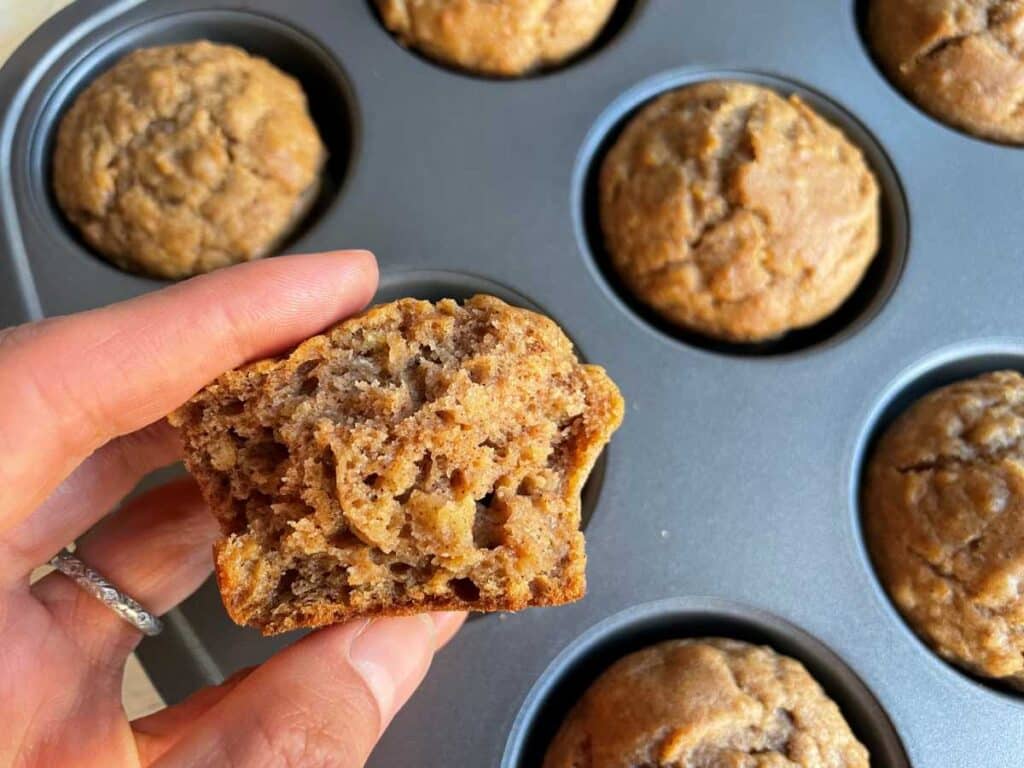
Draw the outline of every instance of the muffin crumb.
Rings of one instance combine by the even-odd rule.
[[[575,601],[586,591],[580,493],[592,466],[624,415],[621,395],[600,367],[578,364],[567,336],[549,319],[484,295],[464,303],[405,300],[377,307],[303,343],[289,355],[223,374],[170,418],[182,430],[188,463],[225,533],[215,550],[217,578],[227,610],[236,623],[256,626],[267,634],[361,617],[439,610],[510,610]]]

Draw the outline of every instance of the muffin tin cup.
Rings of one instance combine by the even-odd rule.
[[[1022,143],[981,136],[972,133],[968,130],[927,111],[924,107],[916,103],[908,93],[904,93],[896,83],[890,80],[889,84],[894,93],[904,99],[909,107],[917,111],[920,116],[933,122],[936,126],[957,134],[962,138],[969,141],[988,143],[994,146],[1009,148],[1020,148]],[[853,0],[854,21],[859,31],[866,54],[873,61],[882,77],[888,79],[885,67],[874,50],[869,31],[869,11],[872,0]]]
[[[543,77],[557,73],[565,68],[575,66],[585,59],[599,52],[627,27],[636,9],[645,0],[618,0],[616,7],[602,29],[591,43],[566,60],[531,70],[520,76],[506,76],[473,71],[442,60],[420,50],[414,46],[407,46],[396,39],[396,44],[401,45],[409,53],[420,58],[426,63],[447,72],[467,77],[485,80],[502,81]],[[377,5],[377,0],[365,0],[369,8],[369,12],[383,25]]]
[[[909,221],[902,186],[883,148],[855,117],[834,101],[797,81],[755,71],[684,68],[657,75],[640,83],[621,95],[601,114],[585,140],[577,160],[572,187],[575,226],[581,252],[588,258],[588,264],[611,298],[639,321],[670,339],[718,353],[745,356],[764,356],[790,354],[836,343],[866,325],[879,312],[896,287],[905,262],[909,240]],[[771,89],[784,96],[794,95],[843,132],[849,141],[859,149],[879,184],[879,251],[854,291],[834,312],[811,326],[794,330],[779,338],[757,343],[730,343],[683,330],[660,316],[630,292],[614,269],[601,231],[599,179],[605,158],[632,119],[652,101],[671,91],[707,81],[737,81]]]
[[[960,678],[959,682],[974,687],[979,697],[995,696],[1015,707],[1024,715],[1024,698],[1020,690],[994,679],[974,675],[937,655],[902,617],[875,573],[863,527],[861,503],[864,474],[877,441],[898,416],[926,394],[956,382],[997,371],[1008,370],[1024,373],[1024,340],[994,338],[978,340],[938,350],[913,364],[899,374],[879,397],[864,421],[864,429],[853,447],[850,477],[850,508],[853,514],[851,524],[861,550],[863,567],[874,577],[875,594],[890,612],[894,620],[904,625],[908,642],[917,645],[925,661],[936,668],[938,673]]]
[[[937,659],[905,626],[878,585],[860,535],[856,490],[865,447],[894,393],[945,354],[982,357],[1024,347],[1019,201],[1024,195],[1024,151],[967,138],[914,109],[875,67],[857,29],[854,1],[637,0],[615,34],[580,59],[545,75],[512,81],[474,78],[436,66],[397,45],[365,3],[306,0],[78,0],[31,37],[0,73],[0,323],[92,308],[157,289],[166,283],[120,272],[87,250],[64,225],[49,192],[47,151],[54,124],[75,93],[119,51],[196,35],[241,44],[298,74],[311,93],[311,108],[333,157],[335,188],[286,249],[291,252],[362,246],[378,254],[384,297],[489,291],[553,315],[588,360],[605,366],[627,398],[627,415],[588,494],[588,597],[570,606],[494,615],[470,622],[436,661],[424,685],[387,731],[371,766],[499,766],[523,731],[538,680],[554,680],[552,661],[602,621],[655,600],[705,594],[744,608],[730,627],[761,626],[765,638],[808,663],[837,698],[864,689],[879,732],[864,729],[865,740],[898,734],[909,765],[1018,768],[1024,749],[1021,697],[985,688]],[[586,209],[586,180],[609,133],[644,100],[675,85],[725,75],[803,94],[860,145],[879,176],[890,227],[878,280],[868,281],[863,305],[826,334],[764,350],[716,348],[655,325],[624,300],[601,267]],[[155,683],[169,702],[262,660],[296,637],[264,638],[230,624],[211,581],[169,616],[164,635],[144,642],[139,651]],[[664,614],[717,615],[717,609],[687,598]],[[878,760],[904,765],[881,745]]]
[[[910,766],[898,735],[874,697],[844,662],[813,637],[779,617],[736,603],[708,597],[690,597],[663,600],[630,608],[607,619],[582,634],[552,662],[528,694],[509,737],[501,768],[528,768],[542,764],[545,750],[574,704],[600,675],[620,658],[655,644],[674,639],[722,637],[768,646],[801,662],[840,708],[856,737],[868,748],[875,764],[898,768]]]
[[[341,67],[324,47],[293,26],[269,16],[244,11],[217,9],[170,12],[155,18],[144,18],[114,34],[99,34],[85,43],[46,88],[35,91],[27,112],[19,122],[19,162],[11,169],[22,193],[15,205],[22,224],[52,235],[60,263],[42,265],[39,253],[28,257],[43,281],[50,275],[42,269],[52,267],[56,281],[74,284],[77,277],[85,282],[73,285],[79,290],[104,282],[127,295],[159,287],[161,279],[124,272],[90,250],[58,208],[52,186],[52,157],[61,116],[85,87],[127,53],[135,48],[185,42],[203,37],[242,47],[250,53],[264,57],[299,80],[307,96],[311,113],[328,153],[317,196],[292,232],[287,235],[279,250],[286,250],[303,239],[333,205],[343,185],[356,140],[357,123],[351,91]],[[49,283],[38,286],[43,294]],[[23,247],[32,241],[27,234]]]

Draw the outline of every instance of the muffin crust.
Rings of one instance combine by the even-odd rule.
[[[564,723],[548,751],[542,768],[634,768],[641,765],[662,768],[781,768],[794,765],[806,768],[868,768],[868,752],[855,738],[839,710],[799,662],[762,647],[728,639],[710,638],[667,641],[632,654],[616,662],[590,687]]]
[[[375,0],[385,26],[405,45],[419,50],[437,60],[475,73],[495,76],[514,77],[559,64],[587,47],[600,33],[614,9],[616,0],[429,0]]]
[[[657,98],[632,118],[604,161],[600,178],[600,217],[612,265],[627,287],[641,301],[679,328],[731,342],[759,342],[777,337],[789,330],[811,325],[835,311],[854,290],[879,248],[879,189],[858,148],[795,96],[785,99],[769,89],[747,83],[715,81],[686,86]]]
[[[233,46],[200,42],[132,51],[85,89],[60,121],[54,158],[53,182],[58,204],[89,245],[120,268],[162,278],[180,278],[267,255],[290,231],[315,198],[326,152],[307,110],[306,99],[299,83],[267,62]]]
[[[900,416],[882,437],[867,468],[863,500],[865,532],[878,574],[897,607],[919,635],[943,657],[979,675],[998,679],[1024,690],[1024,598],[1019,587],[1024,581],[1024,377],[1015,372],[996,372],[959,382],[927,394]]]
[[[508,610],[573,601],[586,591],[580,493],[595,460],[624,415],[621,395],[601,368],[577,363],[570,342],[552,320],[480,295],[461,306],[448,299],[435,304],[409,299],[377,307],[305,342],[284,358],[261,362],[221,376],[170,418],[183,432],[186,461],[223,528],[224,537],[216,546],[216,568],[223,599],[232,619],[271,634],[302,626],[313,627],[355,617],[449,609]]]
[[[878,59],[893,82],[924,110],[952,126],[986,139],[1019,144],[1024,140],[1024,0],[871,0],[868,21],[868,35]]]

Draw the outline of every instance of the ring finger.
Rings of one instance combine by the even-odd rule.
[[[217,534],[216,522],[206,507],[194,482],[185,478],[153,490],[133,500],[98,524],[78,545],[76,555],[153,613],[163,614],[196,590],[209,574],[212,566],[212,544]],[[106,606],[86,593],[73,581],[58,573],[52,573],[32,586],[32,592],[49,610],[95,668],[106,671],[113,665],[119,668],[140,639],[140,633]]]

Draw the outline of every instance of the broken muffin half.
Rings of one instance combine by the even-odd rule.
[[[224,603],[233,621],[271,634],[353,618],[437,610],[510,610],[575,601],[586,592],[580,493],[594,462],[623,417],[623,399],[602,368],[578,363],[570,341],[552,320],[485,295],[462,303],[406,299],[370,309],[305,342],[285,356],[255,363],[222,375],[169,417],[182,431],[187,464],[222,526],[223,536],[215,546],[216,572]]]

